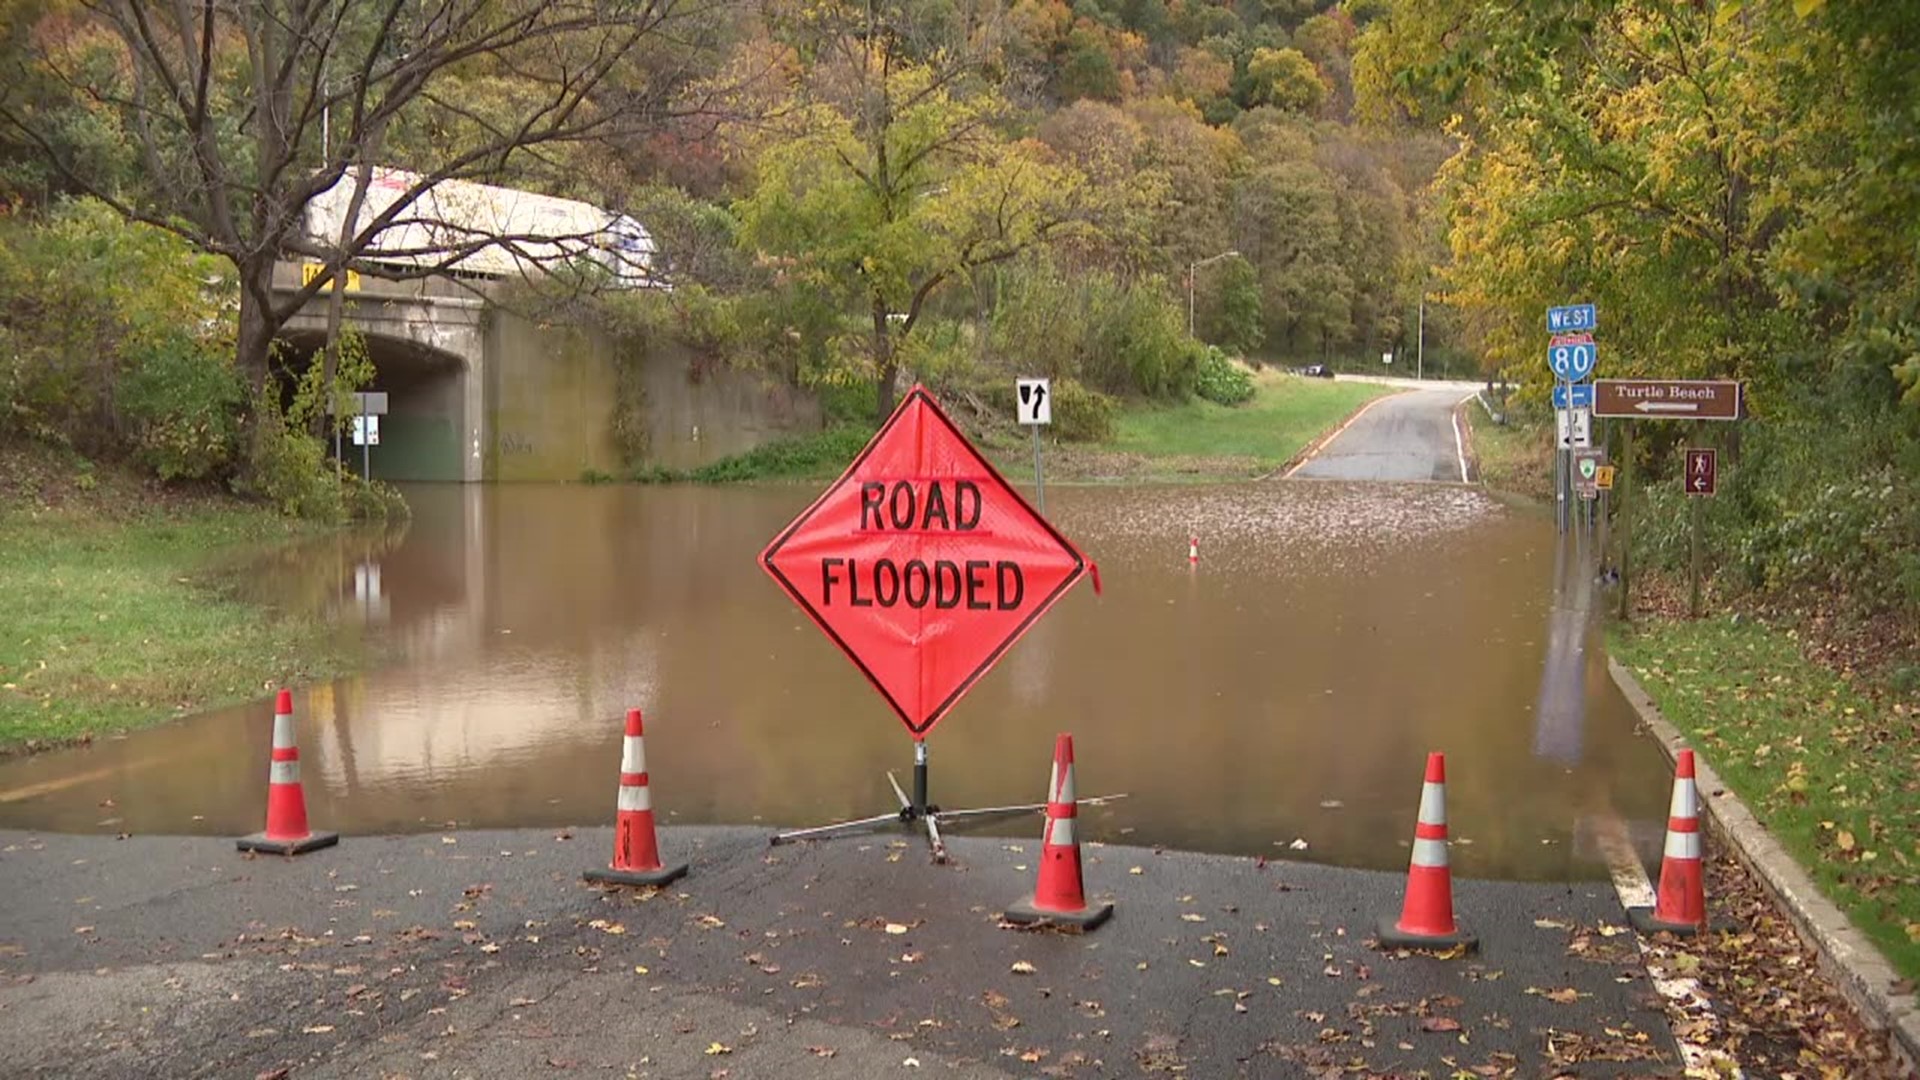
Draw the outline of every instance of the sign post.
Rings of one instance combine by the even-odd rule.
[[[1045,514],[1045,505],[1040,428],[1051,423],[1051,400],[1049,379],[1016,379],[1017,402],[1016,409],[1018,423],[1031,427],[1033,440],[1036,493],[1039,512]]]
[[[1696,441],[1702,421],[1736,421],[1744,418],[1745,406],[1742,383],[1732,380],[1602,379],[1594,383],[1594,415],[1628,419],[1629,440],[1633,419],[1664,419],[1692,421]],[[1717,452],[1711,448],[1687,448],[1682,476],[1683,490],[1688,496],[1712,497],[1717,487]],[[1689,498],[1689,542],[1690,614],[1697,619],[1702,611],[1701,582],[1701,513],[1698,499]],[[1628,611],[1625,571],[1626,552],[1623,539],[1622,562],[1622,618]],[[1631,466],[1630,440],[1627,464]]]
[[[759,562],[777,584],[853,662],[903,722],[915,743],[913,797],[888,774],[900,807],[892,813],[774,835],[773,843],[873,829],[889,823],[923,823],[937,862],[946,859],[938,825],[943,819],[1035,811],[1045,804],[952,811],[928,802],[926,736],[963,696],[1089,569],[1085,555],[1025,501],[964,436],[924,388],[915,387],[843,474],[764,549]],[[1046,419],[1045,399],[1029,397],[1021,418]]]
[[[355,414],[351,417],[351,442],[362,448],[362,462],[363,480],[370,479],[370,447],[379,444],[379,417],[388,413],[389,393],[381,391],[363,391],[354,393]],[[336,461],[341,457],[340,434],[337,423],[335,429],[335,449]]]

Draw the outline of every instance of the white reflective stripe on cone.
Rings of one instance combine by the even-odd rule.
[[[1663,855],[1668,858],[1699,860],[1702,856],[1701,836],[1699,832],[1676,831],[1670,829],[1667,833]]]
[[[1697,800],[1696,781],[1691,778],[1681,778],[1676,781],[1673,792],[1669,816],[1675,818],[1697,818]]]
[[[1050,846],[1071,846],[1076,843],[1075,824],[1073,817],[1050,819],[1050,829],[1046,844]]]
[[[275,761],[270,764],[270,783],[275,785],[294,784],[299,782],[299,763],[296,759],[291,761]]]
[[[295,747],[294,720],[292,714],[276,714],[274,723],[272,747],[282,749]]]
[[[622,784],[619,789],[617,809],[626,812],[651,811],[650,791],[648,787],[643,785],[628,785]]]
[[[625,736],[624,740],[621,772],[626,773],[641,773],[646,771],[643,736]]]
[[[1076,800],[1073,765],[1069,764],[1065,769],[1055,797],[1052,801],[1059,803],[1075,804]]]
[[[1431,825],[1442,825],[1446,824],[1444,784],[1428,782],[1423,785],[1418,817],[1419,822]]]
[[[1060,767],[1057,759],[1050,766],[1050,774],[1048,788],[1047,801],[1051,803],[1059,801]]]
[[[1447,842],[1442,839],[1414,839],[1411,863],[1413,866],[1445,868],[1448,864]]]

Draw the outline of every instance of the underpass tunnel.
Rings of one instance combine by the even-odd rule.
[[[358,473],[364,458],[372,478],[390,481],[435,481],[458,482],[463,480],[462,433],[465,429],[465,381],[470,375],[466,364],[453,354],[410,341],[370,333],[363,337],[374,368],[372,382],[361,391],[387,393],[387,413],[377,419],[375,440],[364,448],[354,443],[350,427],[339,439],[339,454],[348,468]],[[320,361],[324,335],[294,330],[284,335],[301,371]],[[334,440],[328,439],[328,453],[334,453]]]

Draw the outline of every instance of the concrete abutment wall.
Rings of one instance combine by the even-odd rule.
[[[375,478],[414,481],[575,481],[589,472],[617,476],[629,470],[613,434],[620,409],[638,412],[627,419],[646,434],[642,463],[681,469],[698,467],[780,436],[819,429],[821,412],[812,397],[756,372],[700,363],[684,348],[667,344],[643,350],[616,342],[593,327],[538,321],[490,302],[481,284],[436,280],[397,282],[363,277],[348,294],[346,316],[364,335],[377,372],[371,389],[388,392],[390,413],[381,420],[380,443],[367,453]],[[310,347],[324,340],[326,303],[324,293],[288,322],[286,336]],[[300,285],[300,267],[283,263],[276,271],[276,289],[289,292]],[[630,376],[622,404],[622,364],[638,366]],[[359,448],[342,447],[350,462],[358,462]]]

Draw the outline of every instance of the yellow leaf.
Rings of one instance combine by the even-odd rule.
[[[711,1043],[704,1052],[706,1055],[711,1056],[728,1054],[732,1052],[731,1048],[723,1044],[716,1041]]]
[[[1855,847],[1856,843],[1854,835],[1849,831],[1840,829],[1835,838],[1836,845],[1842,852],[1851,852]]]

